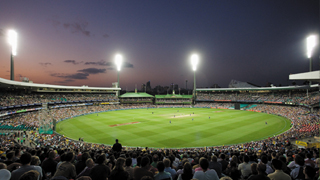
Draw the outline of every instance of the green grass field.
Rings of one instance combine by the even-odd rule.
[[[57,132],[75,140],[79,139],[79,137],[83,137],[85,142],[100,143],[112,145],[117,138],[123,146],[141,147],[170,148],[197,147],[227,145],[241,143],[263,139],[283,132],[290,129],[290,121],[283,117],[261,113],[247,111],[219,109],[199,108],[153,108],[149,109],[136,109],[112,111],[97,114],[93,114],[81,116],[59,122],[56,127]]]

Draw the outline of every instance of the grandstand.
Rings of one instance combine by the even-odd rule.
[[[192,103],[192,95],[182,95],[172,94],[168,94],[166,95],[155,95],[155,104],[159,105],[161,104],[166,105],[170,104],[174,105],[191,105]]]
[[[167,157],[173,155],[177,170],[184,157],[188,157],[195,161],[201,157],[206,157],[210,159],[212,153],[218,156],[225,155],[229,158],[233,156],[242,158],[245,151],[255,162],[263,156],[271,157],[272,153],[283,154],[290,158],[298,151],[298,147],[304,147],[303,151],[299,150],[300,154],[306,156],[311,154],[314,159],[319,158],[319,144],[313,140],[313,136],[319,136],[319,105],[320,95],[317,87],[301,86],[249,88],[196,89],[197,94],[196,105],[192,104],[192,95],[182,95],[172,94],[152,96],[146,93],[127,93],[118,96],[119,88],[100,88],[46,85],[8,81],[0,78],[1,99],[0,110],[0,138],[2,142],[2,152],[9,152],[15,143],[16,149],[20,149],[22,144],[29,151],[40,150],[40,156],[43,149],[45,153],[52,149],[56,149],[60,157],[67,149],[71,149],[79,154],[90,153],[95,161],[102,152],[118,157],[132,157],[134,153],[141,157],[146,153],[152,156],[156,154],[161,157]],[[266,139],[238,144],[231,144],[220,146],[171,149],[165,148],[136,148],[123,146],[124,154],[113,152],[111,144],[104,144],[84,142],[80,139],[72,139],[56,133],[53,127],[55,123],[79,116],[89,114],[130,108],[137,109],[142,108],[181,107],[229,109],[235,106],[239,103],[242,110],[259,112],[281,116],[291,120],[291,128],[286,132]],[[28,135],[27,142],[23,142],[24,135]],[[222,172],[228,175],[228,168]],[[77,162],[81,161],[81,157],[76,157]],[[295,142],[297,146],[292,146]]]

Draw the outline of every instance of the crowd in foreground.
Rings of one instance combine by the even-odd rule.
[[[84,146],[77,148],[72,146],[64,147],[54,147],[50,146],[34,147],[25,147],[17,146],[13,141],[12,136],[1,136],[0,140],[10,142],[7,144],[1,144],[0,174],[0,180],[39,180],[43,179],[60,180],[78,179],[105,180],[159,180],[163,179],[174,180],[189,180],[193,179],[204,180],[216,180],[220,179],[237,180],[255,180],[272,179],[276,180],[307,179],[317,180],[319,176],[320,159],[319,158],[319,149],[314,148],[298,149],[288,145],[278,149],[262,145],[260,150],[240,148],[236,149],[230,148],[226,148],[222,149],[217,147],[196,149],[159,149],[139,148],[129,149],[123,148],[117,140],[113,146],[99,147],[88,147]],[[23,133],[18,134],[14,134],[19,137],[27,134]]]

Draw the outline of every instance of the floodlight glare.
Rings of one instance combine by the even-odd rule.
[[[315,47],[317,42],[316,43],[317,39],[317,36],[316,35],[312,35],[308,37],[307,40],[307,57],[310,58],[311,58],[312,54],[312,52],[314,48]]]
[[[12,50],[12,55],[15,56],[16,56],[17,52],[17,33],[13,30],[9,30],[8,33],[8,39],[10,46],[11,44]]]
[[[193,54],[191,57],[191,61],[193,69],[193,71],[196,71],[196,67],[198,63],[199,59],[198,55],[197,54]]]
[[[115,56],[115,61],[117,68],[118,71],[120,71],[122,63],[123,57],[122,59],[122,55],[118,54]]]

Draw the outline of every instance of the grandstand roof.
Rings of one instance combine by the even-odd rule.
[[[191,98],[194,96],[192,95],[186,95],[172,94],[169,94],[165,95],[155,95],[155,98],[159,99],[162,98]]]
[[[232,92],[235,91],[273,91],[286,90],[290,90],[307,89],[314,88],[318,87],[318,85],[314,85],[310,87],[309,85],[304,85],[306,86],[288,86],[274,87],[256,87],[248,88],[250,87],[242,88],[197,88],[196,91],[201,92],[201,91],[205,92],[212,91],[210,92],[228,91]]]
[[[32,91],[45,92],[75,92],[79,93],[84,92],[90,93],[88,92],[98,92],[100,93],[110,91],[118,91],[122,89],[120,88],[100,87],[77,86],[67,86],[59,85],[41,84],[24,82],[8,80],[6,79],[0,78],[0,88],[4,88],[23,89],[28,89]]]
[[[231,81],[228,86],[230,88],[246,88],[250,87],[248,88],[252,88],[261,87],[248,82],[243,82],[236,80],[231,80]]]
[[[136,93],[126,93],[122,95],[119,96],[119,98],[131,98],[146,97],[153,97],[151,98],[155,97],[151,95],[143,92],[143,93],[138,92]]]
[[[320,71],[310,71],[312,72],[307,72],[294,74],[290,74],[289,77],[290,80],[305,80],[317,82],[320,82]]]

